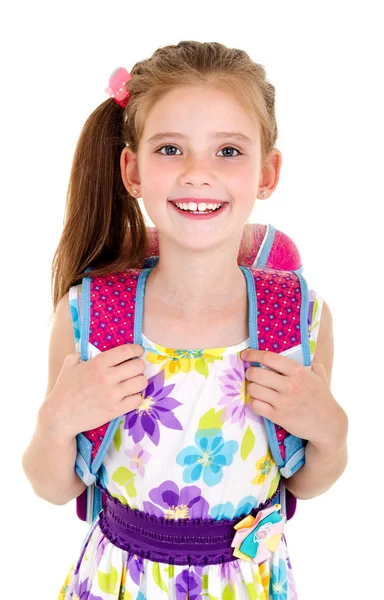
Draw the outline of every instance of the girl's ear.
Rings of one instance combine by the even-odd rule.
[[[133,196],[132,190],[140,186],[140,180],[138,175],[138,171],[136,155],[126,146],[122,151],[120,158],[120,164],[122,180],[125,187],[128,192]]]
[[[260,189],[265,189],[267,193],[266,195],[259,198],[262,200],[268,198],[272,193],[276,187],[279,180],[280,172],[282,161],[282,157],[281,153],[277,148],[273,148],[266,159],[265,164],[261,172],[259,184]]]

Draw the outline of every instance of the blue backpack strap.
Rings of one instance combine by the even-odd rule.
[[[79,477],[87,486],[86,490],[76,499],[78,517],[82,520],[92,523],[101,508],[102,502],[102,494],[100,489],[95,486],[96,479],[95,475],[91,472],[91,450],[89,442],[82,434],[76,435],[77,449],[77,454],[75,464],[75,470]],[[76,350],[79,353],[82,360],[88,360],[88,354],[87,343],[89,327],[89,278],[83,278],[82,283],[71,287],[69,293],[70,312],[72,321]]]
[[[276,232],[276,228],[269,224],[266,231],[264,239],[260,247],[259,251],[255,260],[254,266],[259,268],[264,267],[268,264],[267,263],[274,241]]]
[[[266,418],[264,418],[267,433],[271,452],[274,460],[278,467],[281,475],[285,478],[291,477],[305,462],[305,449],[306,441],[293,435],[288,432],[284,440],[285,454],[285,458],[283,458],[277,436],[277,430],[276,425]],[[311,364],[309,340],[308,335],[308,315],[309,303],[307,283],[301,273],[303,268],[301,266],[298,270],[292,271],[297,277],[299,281],[301,294],[300,317],[300,330],[301,356],[295,356],[296,360],[307,367]],[[259,314],[254,277],[251,271],[245,267],[240,267],[247,279],[249,299],[249,322],[250,344],[251,348],[259,349],[258,328],[258,316]],[[269,269],[271,273],[280,273],[277,270]],[[286,491],[282,487],[282,500],[284,501],[283,493]],[[253,363],[254,365],[260,367],[260,363]]]
[[[78,516],[89,523],[93,522],[102,508],[103,502],[103,481],[101,471],[102,463],[121,421],[121,416],[106,424],[106,432],[99,436],[102,441],[95,455],[93,457],[93,442],[83,433],[79,433],[76,437],[78,450],[75,465],[75,469],[79,476],[86,484],[87,488],[78,502],[77,507]],[[91,286],[91,277],[84,277],[82,281],[81,308],[81,322],[76,324],[76,329],[80,331],[80,358],[85,361],[89,359],[89,341],[91,310],[90,292]],[[134,333],[133,343],[141,344],[141,326],[143,315],[143,301],[135,303],[135,311],[126,318],[131,319],[132,329]],[[140,271],[137,283],[136,295],[142,299],[146,278],[151,270],[151,267]]]
[[[265,419],[267,429],[273,457],[279,468],[281,475],[286,479],[290,477],[300,469],[305,464],[305,448],[307,441],[290,434],[284,439],[285,453],[285,459],[282,458],[275,425],[267,419]],[[300,323],[301,356],[295,356],[296,360],[304,366],[311,366],[311,360],[308,330],[308,315],[309,305],[308,288],[307,283],[302,274],[302,267],[297,270],[293,271],[299,279],[301,291]]]

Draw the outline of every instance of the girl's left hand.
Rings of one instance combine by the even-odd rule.
[[[254,412],[282,427],[295,436],[308,440],[319,446],[332,446],[338,441],[343,429],[346,414],[331,393],[325,370],[321,363],[313,361],[311,366],[303,366],[285,356],[273,352],[248,349],[241,354],[241,358],[248,362],[255,362],[265,365],[268,369],[250,366],[246,369],[247,389],[250,399],[250,405]]]

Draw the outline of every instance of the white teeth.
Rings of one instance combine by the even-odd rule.
[[[202,203],[198,204],[194,202],[184,203],[175,203],[177,202],[173,203],[179,208],[183,210],[186,210],[196,212],[203,212],[209,210],[216,210],[222,207],[224,203],[217,204],[211,203]]]

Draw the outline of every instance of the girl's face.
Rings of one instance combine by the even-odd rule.
[[[259,126],[246,112],[233,94],[215,87],[200,86],[176,88],[158,101],[147,117],[136,157],[127,149],[122,152],[132,154],[121,161],[129,182],[136,182],[128,188],[139,187],[146,211],[159,231],[159,241],[169,237],[178,247],[202,250],[231,243],[238,248],[244,225],[252,211],[259,190],[261,163],[261,150]],[[209,219],[194,218],[176,208],[173,202],[187,203],[186,198],[207,199],[205,203],[224,203],[224,207]]]

